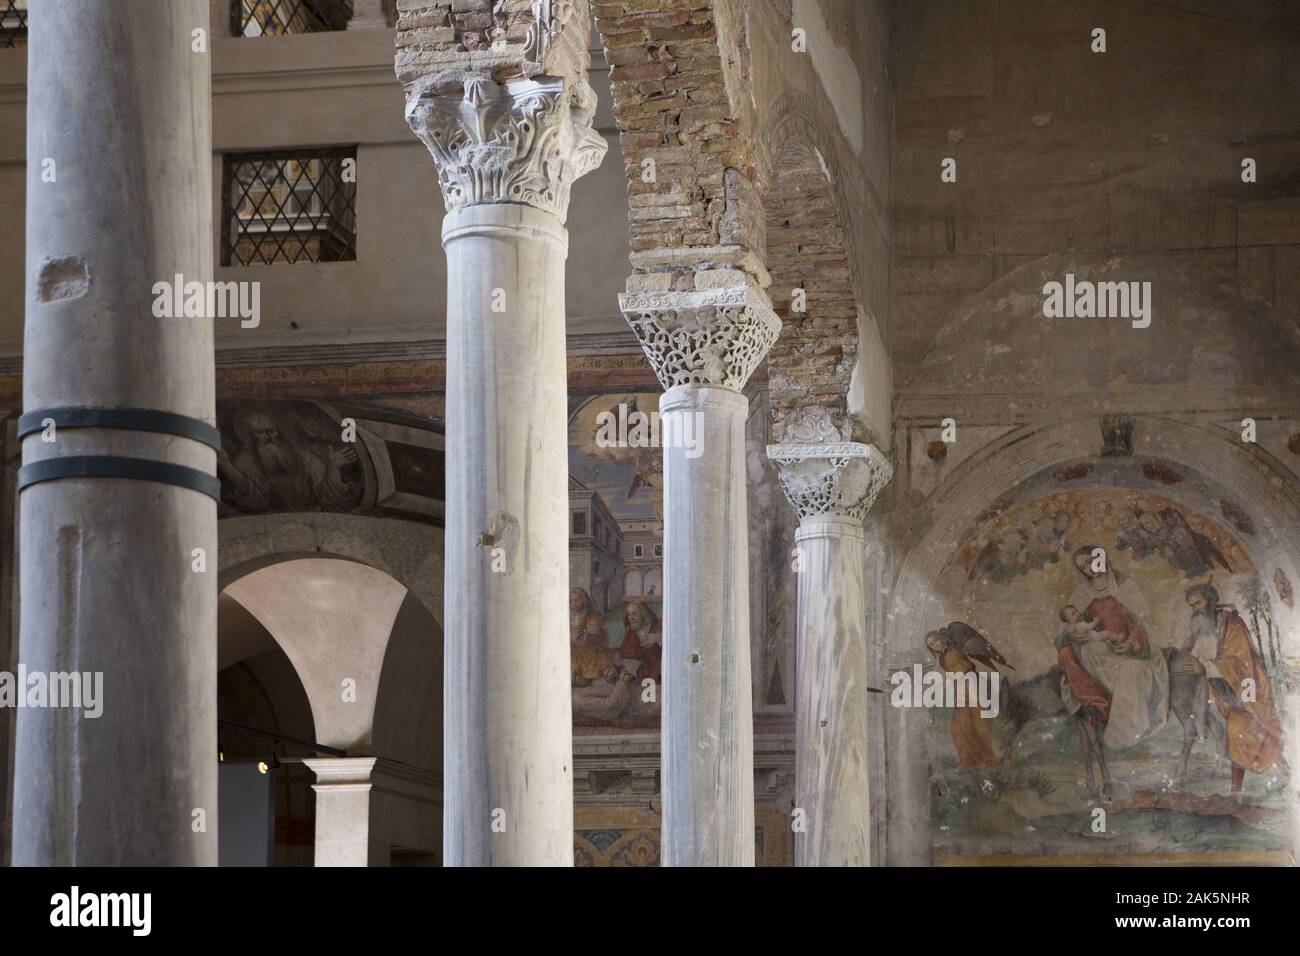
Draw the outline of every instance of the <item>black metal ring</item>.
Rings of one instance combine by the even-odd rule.
[[[73,477],[122,478],[170,484],[200,492],[220,502],[220,482],[218,478],[205,472],[184,466],[154,460],[112,456],[65,456],[46,459],[22,466],[17,473],[17,485],[20,492],[29,486],[41,482]]]
[[[162,433],[195,440],[220,451],[221,439],[218,429],[198,419],[175,413],[149,409],[125,408],[62,407],[28,412],[18,417],[18,438],[43,430],[45,419],[52,419],[56,428],[109,428]]]

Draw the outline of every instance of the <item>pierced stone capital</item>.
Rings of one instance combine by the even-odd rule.
[[[778,337],[783,325],[763,293],[753,284],[677,292],[621,293],[620,308],[632,328],[664,389],[679,385],[719,386],[740,391]]]
[[[778,465],[778,478],[786,498],[802,519],[821,516],[842,516],[862,521],[880,492],[892,477],[893,469],[882,453],[873,445],[852,442],[768,445],[767,456]]]
[[[566,217],[572,183],[600,165],[608,145],[592,127],[592,115],[574,105],[562,77],[544,77],[503,85],[479,72],[448,83],[446,77],[432,77],[416,82],[408,89],[406,119],[435,161],[447,210],[485,203],[516,202],[554,213],[563,222]]]

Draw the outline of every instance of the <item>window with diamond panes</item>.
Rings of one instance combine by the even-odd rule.
[[[344,30],[352,14],[351,0],[232,0],[232,31],[235,36],[245,37],[268,36]]]
[[[27,45],[27,16],[28,0],[0,0],[0,48],[19,47]]]
[[[346,149],[226,154],[224,161],[223,187],[224,201],[222,265],[242,265],[356,260],[355,182],[345,181],[345,169],[355,170],[356,147]]]

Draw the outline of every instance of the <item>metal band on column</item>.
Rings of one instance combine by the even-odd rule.
[[[194,490],[220,501],[220,480],[216,477],[196,469],[161,461],[115,456],[66,456],[46,459],[23,466],[18,470],[17,483],[19,492],[36,483],[67,478],[91,477],[96,478],[121,478],[169,484]]]
[[[204,421],[180,414],[150,409],[128,408],[60,407],[23,413],[18,420],[17,431],[18,438],[43,430],[48,420],[57,428],[106,428],[163,433],[194,440],[220,451],[221,439],[218,429]]]

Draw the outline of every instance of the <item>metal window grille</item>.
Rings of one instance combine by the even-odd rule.
[[[352,14],[352,0],[232,0],[232,33],[240,37],[273,36],[327,31],[344,30]]]
[[[344,182],[345,160],[355,170],[356,147],[230,154],[224,157],[222,265],[238,265],[356,260],[355,182]]]
[[[27,45],[27,18],[28,0],[0,0],[0,48],[21,47]]]

